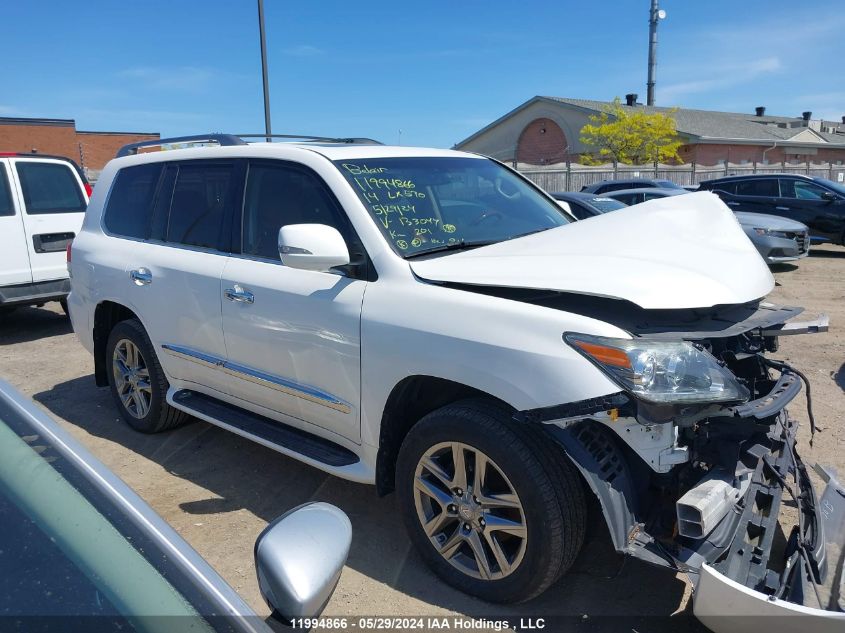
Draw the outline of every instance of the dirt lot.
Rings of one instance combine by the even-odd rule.
[[[228,580],[261,615],[269,613],[258,592],[252,558],[253,541],[265,525],[282,512],[309,499],[329,501],[343,508],[353,521],[354,541],[347,566],[326,615],[443,615],[456,613],[479,617],[572,615],[586,621],[597,615],[621,615],[610,628],[628,630],[701,630],[693,620],[677,616],[671,624],[647,616],[688,613],[689,588],[684,578],[630,559],[624,564],[611,548],[606,530],[597,524],[572,572],[542,597],[526,605],[495,608],[439,584],[409,545],[393,497],[378,499],[373,488],[339,480],[200,421],[166,434],[147,436],[132,432],[119,418],[107,390],[94,387],[91,358],[77,342],[57,303],[41,309],[22,309],[0,321],[0,375],[35,400],[132,487]],[[845,248],[821,246],[797,266],[784,266],[775,271],[778,285],[770,300],[830,314],[832,326],[830,334],[783,338],[780,355],[808,374],[812,382],[816,419],[824,430],[811,449],[803,395],[791,410],[802,423],[800,450],[808,464],[817,461],[845,470],[845,423],[840,416],[845,404]]]

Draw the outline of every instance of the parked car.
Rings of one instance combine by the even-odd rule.
[[[619,201],[593,194],[587,194],[579,192],[558,192],[550,194],[560,203],[561,207],[568,211],[578,219],[581,220],[599,215],[606,212],[625,208],[627,205]]]
[[[759,174],[727,177],[701,182],[701,188],[712,191],[718,195],[735,211],[770,214],[791,219],[809,227],[811,240],[845,245],[845,185],[822,178],[792,174]]]
[[[820,507],[796,448],[796,425],[785,409],[802,387],[798,372],[772,356],[781,335],[827,331],[827,317],[798,321],[800,310],[766,303],[775,280],[727,207],[711,194],[688,194],[575,223],[547,193],[508,167],[480,155],[448,150],[386,146],[349,139],[250,144],[235,136],[205,135],[192,140],[221,145],[140,153],[131,145],[105,167],[71,252],[72,292],[68,301],[74,330],[93,357],[96,384],[109,387],[122,417],[139,432],[165,431],[193,415],[345,479],[373,484],[381,495],[395,490],[410,539],[438,576],[463,591],[496,603],[531,599],[545,590],[570,568],[589,529],[586,494],[596,495],[616,550],[695,578],[697,612],[802,610],[806,570],[838,569],[838,554],[825,555]],[[801,549],[773,549],[768,536],[747,544],[746,535],[774,534],[785,482],[794,472]],[[819,571],[818,583],[831,582],[836,572]],[[725,630],[732,618],[718,619],[711,628]],[[725,606],[725,591],[740,599]]]
[[[581,192],[586,193],[601,194],[605,194],[612,191],[643,188],[658,188],[681,189],[683,188],[679,185],[667,179],[631,178],[627,179],[605,180],[582,187]]]
[[[122,481],[44,413],[4,381],[0,380],[0,545],[0,613],[7,622],[24,622],[26,630],[50,631],[89,630],[270,632],[269,628],[208,563]],[[255,560],[260,590],[277,616],[287,622],[318,615],[328,600],[340,576],[352,540],[349,520],[340,509],[325,503],[310,503],[291,511],[271,523],[256,540]]]
[[[23,305],[40,305],[48,301],[64,301],[70,290],[65,254],[66,248],[81,226],[91,189],[81,171],[73,161],[64,157],[13,153],[0,153],[0,312]]]
[[[809,254],[810,244],[808,227],[798,222],[781,217],[757,213],[750,213],[735,211],[735,215],[746,234],[755,246],[762,257],[770,264],[789,262],[805,257]],[[666,189],[643,189],[627,191],[611,192],[606,196],[631,204],[637,204],[645,200],[656,199],[686,194],[686,190]]]

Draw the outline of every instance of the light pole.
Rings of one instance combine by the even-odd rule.
[[[658,21],[666,17],[666,11],[659,9],[659,0],[651,0],[649,19],[649,41],[648,64],[647,97],[647,105],[654,106],[654,94],[656,69],[657,33]]]
[[[267,142],[271,142],[271,126],[269,96],[269,86],[266,47],[263,0],[258,0],[258,15],[260,35],[260,42],[262,69],[265,124],[265,132]]]

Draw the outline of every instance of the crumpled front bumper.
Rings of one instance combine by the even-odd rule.
[[[845,487],[838,481],[836,474],[817,467],[817,471],[827,480],[826,487],[814,510],[820,541],[814,548],[818,558],[821,581],[818,586],[818,597],[809,579],[812,572],[803,557],[797,556],[791,569],[788,565],[785,575],[793,586],[793,594],[803,596],[802,604],[768,595],[729,577],[727,568],[705,563],[701,566],[694,596],[694,613],[706,626],[716,633],[733,633],[740,631],[774,633],[843,633],[845,629],[845,530]]]

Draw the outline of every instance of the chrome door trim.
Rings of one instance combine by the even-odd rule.
[[[239,364],[178,345],[165,344],[161,347],[172,356],[196,363],[208,368],[217,369],[235,377],[296,397],[333,409],[346,414],[351,413],[352,408],[348,403],[330,394],[312,386],[304,385],[288,379],[276,376]]]

